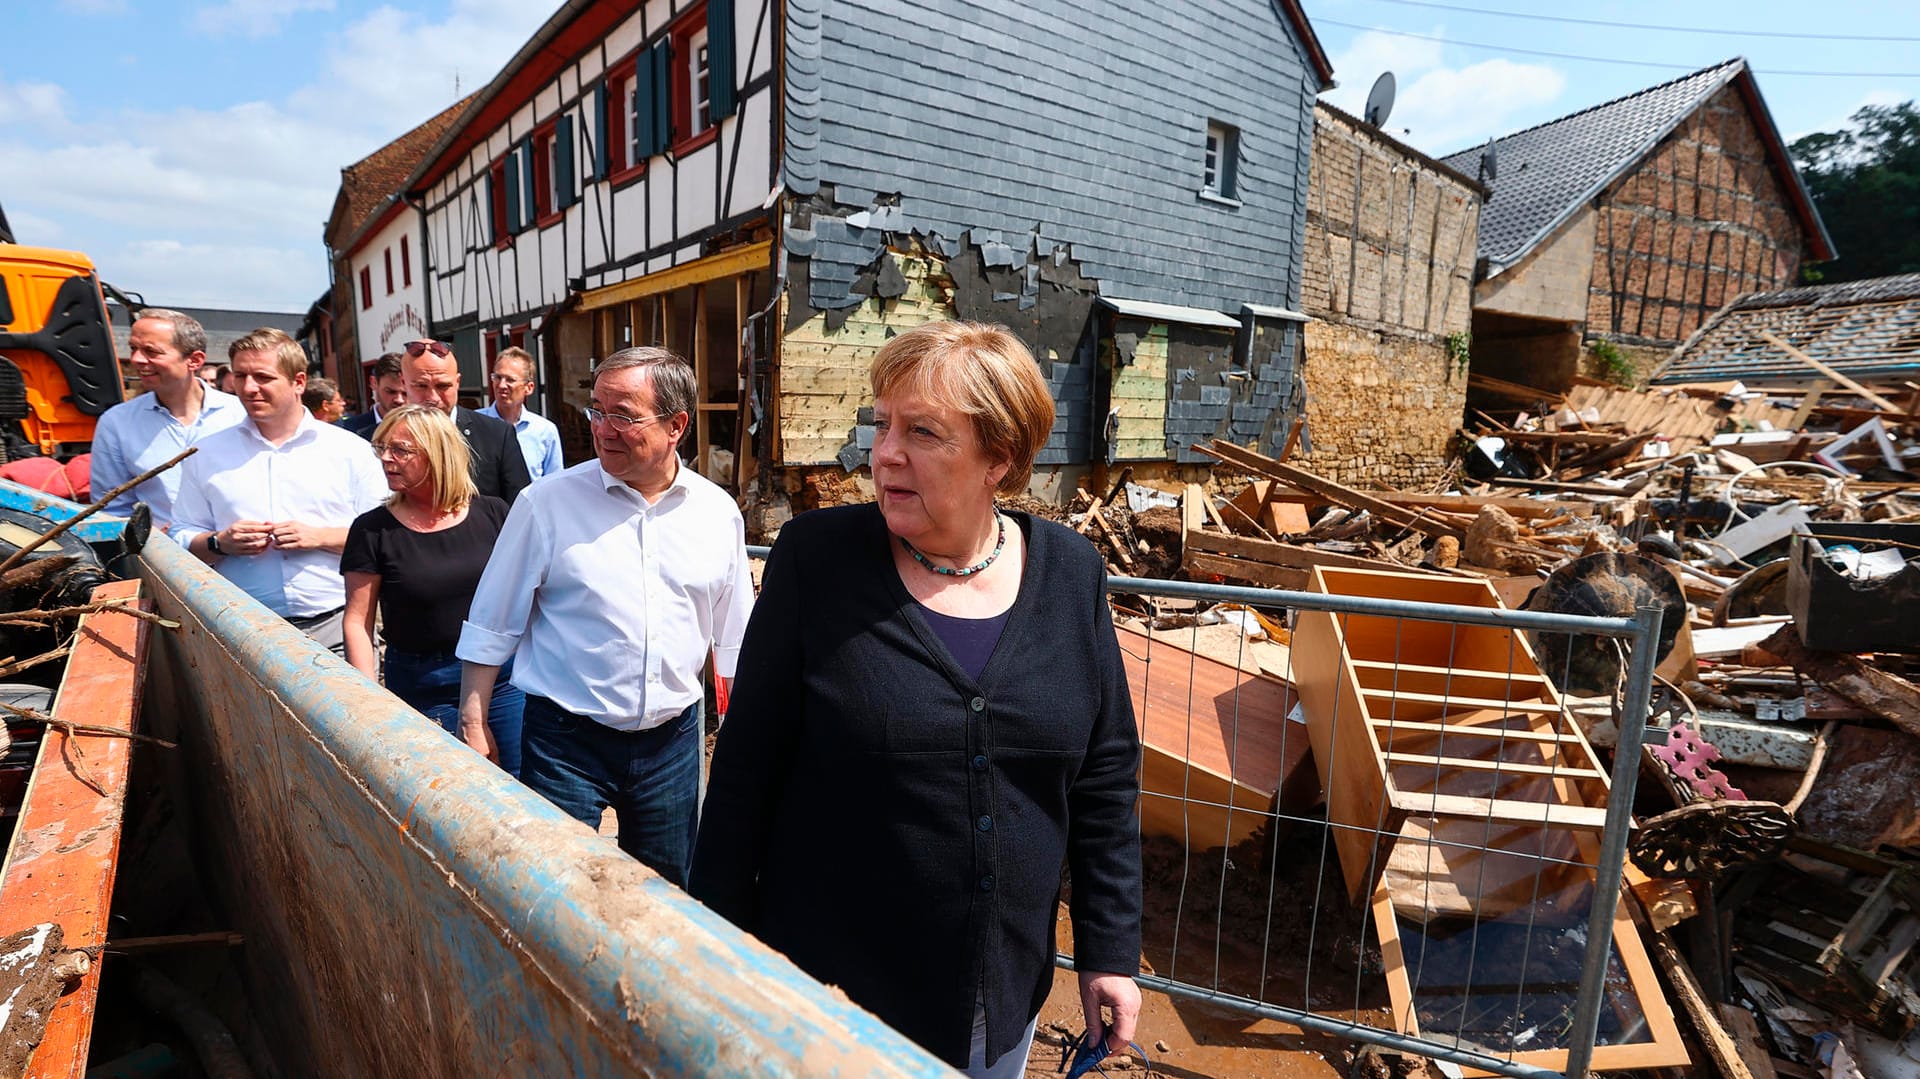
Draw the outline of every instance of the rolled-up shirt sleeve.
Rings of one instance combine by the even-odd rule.
[[[714,664],[717,675],[730,679],[734,677],[746,627],[752,612],[753,590],[748,555],[745,549],[744,521],[736,515],[733,521],[736,537],[733,545],[734,561],[730,582],[716,594],[713,615]]]
[[[497,667],[511,659],[530,626],[535,593],[544,581],[550,563],[552,536],[528,500],[519,498],[513,504],[478,585],[455,652],[462,661]]]

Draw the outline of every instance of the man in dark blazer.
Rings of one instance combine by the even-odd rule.
[[[373,404],[366,411],[338,420],[338,426],[369,440],[385,413],[408,403],[407,390],[401,366],[402,353],[390,352],[381,356],[369,369],[368,374]]]
[[[404,351],[401,363],[410,403],[435,407],[449,414],[465,439],[470,451],[470,472],[480,494],[496,496],[510,503],[531,480],[514,428],[504,422],[456,405],[461,377],[450,346],[440,341],[409,342]]]

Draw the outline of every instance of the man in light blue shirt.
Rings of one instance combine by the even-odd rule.
[[[212,433],[234,427],[246,416],[239,399],[206,383],[196,375],[205,362],[206,332],[193,317],[168,309],[143,309],[136,314],[129,338],[132,366],[147,392],[109,409],[98,419],[92,445],[91,488],[101,494],[172,458]],[[149,505],[156,525],[170,526],[183,471],[177,466],[112,499],[105,512],[125,517],[139,501]]]
[[[557,425],[545,418],[526,409],[525,403],[534,390],[532,358],[526,351],[517,347],[509,347],[501,351],[495,359],[490,380],[492,403],[477,411],[481,414],[499,419],[514,427],[531,478],[535,480],[560,472],[564,468]]]

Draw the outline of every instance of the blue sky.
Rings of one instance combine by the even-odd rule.
[[[6,4],[0,64],[0,200],[22,242],[85,250],[109,280],[156,303],[301,311],[328,286],[322,231],[342,168],[431,115],[489,79],[555,8],[551,0],[42,0]],[[1752,62],[1777,123],[1788,138],[1840,126],[1860,105],[1920,99],[1920,40],[1920,18],[1920,4],[1627,1],[1552,7],[1506,0],[1303,0],[1342,85],[1328,99],[1357,114],[1377,73],[1393,69],[1400,89],[1388,130],[1429,153],[1444,154],[1742,54]],[[1475,14],[1469,8],[1538,12],[1611,22],[1872,37],[1863,41],[1751,37],[1576,25]],[[1675,66],[1636,66],[1524,54],[1519,49]],[[1873,77],[1795,77],[1790,70],[1888,73]]]

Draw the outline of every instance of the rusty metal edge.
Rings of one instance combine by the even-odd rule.
[[[341,768],[394,823],[394,840],[429,862],[497,924],[503,941],[580,1007],[641,1067],[656,1074],[746,1074],[770,1076],[929,1076],[954,1074],[942,1062],[590,832],[450,738],[171,542],[156,539],[141,556],[157,605],[180,604],[223,641],[236,663],[280,697]]]

